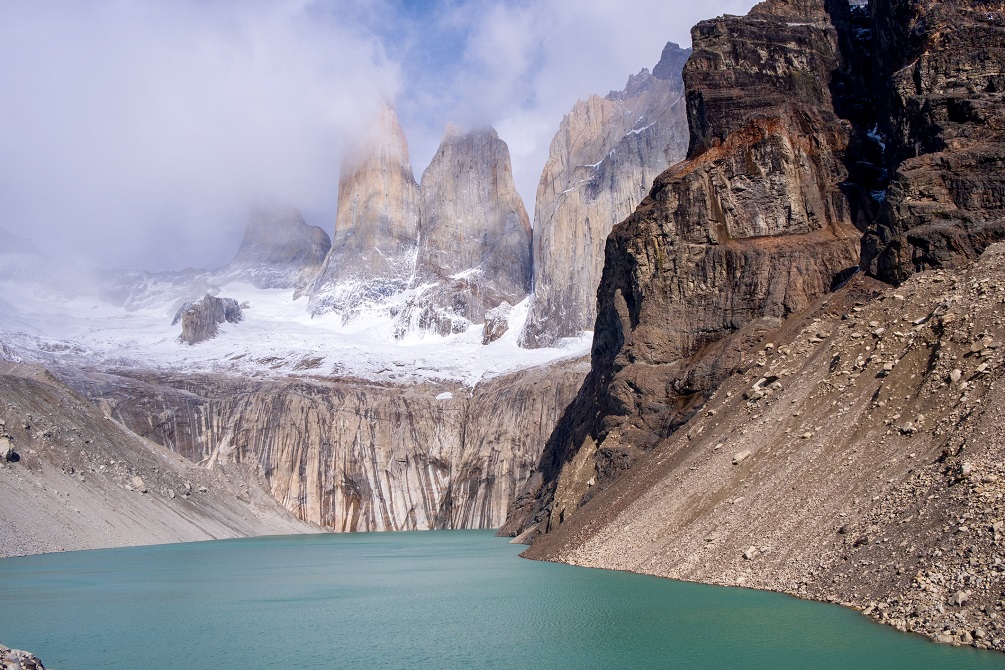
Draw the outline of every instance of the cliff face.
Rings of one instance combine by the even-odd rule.
[[[876,83],[886,92],[877,100],[882,114],[876,127],[885,144],[884,162],[890,178],[888,190],[876,194],[881,201],[878,214],[871,222],[865,242],[863,259],[872,274],[888,281],[902,281],[914,272],[930,268],[952,268],[973,259],[991,243],[1005,238],[1005,75],[1000,67],[1005,58],[1005,16],[1001,2],[946,1],[897,1],[872,4]]]
[[[522,301],[531,290],[531,232],[529,219],[513,180],[508,148],[493,129],[462,133],[451,126],[421,181],[422,203],[421,233],[412,286],[422,287],[420,294],[411,299],[397,320],[400,334],[429,329],[445,335],[465,329],[472,323],[482,323],[487,311],[506,301],[512,304]]]
[[[497,528],[502,522],[517,487],[531,475],[546,437],[576,392],[586,372],[586,362],[566,362],[490,380],[472,390],[455,384],[398,386],[351,380],[299,380],[267,382],[203,376],[170,377],[151,373],[104,375],[65,371],[71,382],[129,429],[210,468],[240,464],[261,470],[273,496],[300,519],[339,531],[365,531],[443,528]]]
[[[393,110],[385,108],[368,141],[343,162],[339,184],[338,207],[332,246],[319,273],[306,289],[312,313],[335,310],[349,316],[365,304],[375,302],[407,288],[412,275],[418,239],[421,196],[411,168],[406,139]]]
[[[235,280],[248,282],[259,288],[293,288],[301,285],[318,272],[331,246],[331,239],[321,228],[307,225],[299,211],[291,208],[259,209],[252,213],[237,254],[231,263],[214,273],[220,283]]]
[[[658,178],[649,197],[608,239],[590,376],[546,446],[539,475],[516,500],[506,530],[534,543],[527,556],[706,582],[767,588],[850,605],[881,621],[949,643],[1005,650],[1005,631],[998,622],[1002,581],[997,553],[1003,536],[1001,406],[1005,249],[992,243],[1002,236],[1000,101],[1004,8],[1001,3],[904,1],[862,4],[801,0],[768,0],[743,17],[702,22],[693,31],[695,52],[685,69],[690,130],[689,159]],[[859,245],[853,220],[862,232],[862,267],[875,277],[849,274]]]
[[[850,130],[834,113],[829,84],[841,65],[837,34],[819,3],[805,3],[812,11],[797,15],[789,2],[769,2],[758,5],[748,18],[726,17],[704,22],[692,30],[694,53],[685,68],[691,141],[690,156],[658,177],[649,196],[608,238],[601,284],[590,375],[563,425],[553,434],[542,462],[543,481],[515,510],[507,531],[543,530],[571,516],[582,501],[632,466],[639,456],[685,421],[735,365],[726,348],[711,346],[757,318],[780,318],[808,307],[859,263],[859,236],[839,187],[847,175],[843,162]],[[739,86],[745,103],[729,104]]]
[[[593,327],[596,305],[596,290],[602,273],[605,241],[613,226],[631,213],[651,186],[656,175],[685,156],[687,130],[681,69],[690,52],[670,43],[652,74],[645,70],[630,78],[625,89],[602,98],[596,95],[578,103],[564,119],[553,141],[536,195],[534,237],[534,300],[521,343],[530,348],[552,345],[559,338],[575,336]]]

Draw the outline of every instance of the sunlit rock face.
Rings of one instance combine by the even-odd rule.
[[[330,236],[320,227],[307,225],[300,211],[294,208],[261,208],[252,213],[237,254],[231,263],[213,274],[222,283],[229,281],[244,281],[260,288],[293,288],[303,283],[318,272],[331,246]]]
[[[584,361],[566,361],[489,380],[472,388],[456,384],[425,383],[405,385],[348,379],[247,380],[219,375],[169,375],[158,372],[129,371],[118,375],[72,372],[69,382],[131,430],[212,469],[238,463],[260,468],[272,496],[299,518],[340,532],[445,528],[498,528],[518,487],[532,475],[547,436],[581,384],[589,365]]]
[[[530,348],[549,346],[559,339],[592,330],[596,312],[596,293],[603,267],[605,242],[614,225],[630,214],[649,191],[656,176],[673,163],[685,158],[688,132],[681,71],[691,51],[669,43],[652,73],[645,69],[630,78],[624,90],[579,101],[563,121],[552,143],[536,196],[534,234],[534,300],[521,343]]]
[[[313,314],[338,310],[347,320],[367,306],[407,289],[413,277],[418,242],[421,198],[419,187],[413,176],[406,139],[393,110],[385,108],[373,130],[360,147],[343,161],[339,186],[337,215],[331,249],[320,271],[306,289]]]
[[[397,320],[398,335],[424,330],[446,335],[484,321],[485,313],[505,301],[514,304],[524,299],[531,289],[531,229],[528,215],[514,184],[508,148],[492,128],[466,133],[450,126],[439,148],[421,180],[422,204],[421,231],[413,285],[420,291],[408,303]]]

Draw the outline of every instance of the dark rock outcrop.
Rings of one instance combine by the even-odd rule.
[[[182,327],[182,332],[179,337],[179,341],[192,345],[215,337],[218,331],[219,325],[225,322],[230,323],[240,323],[243,319],[243,312],[237,301],[232,298],[220,298],[207,294],[201,299],[192,303],[186,303],[179,309],[174,318],[172,325],[177,325],[180,320]]]
[[[837,34],[821,2],[768,1],[756,6],[747,17],[724,17],[700,23],[692,32],[694,53],[684,69],[691,139],[688,159],[663,173],[634,214],[616,227],[608,239],[596,321],[591,371],[579,396],[550,440],[541,464],[542,480],[516,507],[506,530],[514,534],[530,526],[541,530],[567,519],[592,492],[616,479],[647,450],[684,422],[737,364],[727,338],[757,319],[777,319],[801,310],[828,291],[858,264],[860,239],[840,187],[847,177],[844,161],[850,133],[848,124],[836,115],[829,85],[842,65]]]
[[[876,193],[881,200],[878,214],[870,221],[862,259],[869,272],[886,281],[900,282],[915,272],[931,268],[952,268],[973,259],[991,243],[1005,238],[1005,43],[1005,7],[999,2],[956,0],[897,0],[872,3],[874,66],[874,87],[879,93],[876,102],[880,114],[875,133],[883,138],[885,167],[890,175],[888,191]]]
[[[550,346],[563,337],[573,337],[593,327],[596,307],[596,292],[603,267],[604,241],[614,225],[631,213],[652,185],[655,176],[685,156],[687,131],[681,69],[691,51],[669,42],[652,74],[647,69],[629,78],[625,90],[579,101],[564,119],[550,146],[550,154],[536,194],[534,237],[534,300],[520,344],[532,348]]]

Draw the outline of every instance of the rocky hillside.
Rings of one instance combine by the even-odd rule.
[[[642,456],[638,466],[536,541],[527,555],[596,567],[630,570],[679,579],[780,590],[800,596],[848,604],[885,623],[950,642],[1005,649],[1005,611],[1000,597],[1005,585],[1005,442],[1001,429],[1005,416],[1005,245],[995,245],[968,271],[924,271],[896,288],[862,276],[787,320],[764,319],[748,323],[729,344],[739,365],[690,422]],[[569,476],[554,503],[574,508],[574,480]]]
[[[646,200],[608,239],[590,374],[564,420],[549,439],[537,479],[516,499],[506,530],[534,543],[530,556],[702,581],[769,588],[859,606],[878,619],[949,642],[1005,649],[1000,596],[1001,479],[1000,400],[1005,249],[988,246],[1002,237],[999,76],[1005,21],[1000,3],[919,1],[861,4],[815,0],[767,0],[743,16],[704,21],[692,30],[695,52],[684,71],[690,132],[689,159],[660,175]]]
[[[59,372],[110,415],[134,432],[173,450],[190,461],[210,468],[242,466],[262,471],[270,494],[300,519],[339,531],[499,527],[516,490],[534,471],[543,443],[585,377],[587,362],[564,362],[486,381],[472,389],[458,384],[415,383],[406,386],[351,379],[292,379],[269,381],[187,374],[172,376],[134,371],[105,374],[75,370]]]
[[[558,339],[592,329],[596,310],[596,290],[602,273],[605,241],[613,226],[632,212],[651,186],[655,177],[670,165],[685,157],[687,130],[681,70],[691,51],[669,42],[652,73],[645,69],[630,78],[624,90],[602,97],[594,95],[578,103],[564,119],[552,142],[536,196],[534,234],[534,303],[521,343],[529,347],[551,346]]]
[[[843,163],[849,139],[847,125],[836,115],[828,84],[841,65],[837,32],[823,12],[803,16],[767,14],[788,7],[783,3],[761,3],[749,18],[725,17],[700,24],[693,30],[694,53],[684,69],[691,134],[690,157],[660,175],[648,197],[609,237],[601,283],[590,374],[563,425],[552,436],[542,461],[543,481],[520,500],[506,530],[546,529],[557,517],[573,514],[590,481],[606,484],[687,419],[730,371],[733,361],[705,355],[709,347],[758,317],[780,318],[802,310],[828,291],[858,265],[859,237],[840,187],[848,175]],[[555,495],[564,466],[572,461],[578,476],[564,509],[556,509]],[[729,101],[742,88],[747,105]]]
[[[206,469],[128,431],[41,368],[0,362],[0,440],[11,447],[0,462],[0,481],[5,495],[0,496],[0,556],[107,547],[259,535],[311,532],[316,529],[297,520],[271,497],[259,470],[234,463]]]

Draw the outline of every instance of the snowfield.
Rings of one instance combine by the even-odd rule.
[[[534,350],[522,349],[516,344],[529,310],[530,297],[513,308],[509,330],[497,341],[483,346],[481,324],[455,335],[411,334],[397,341],[393,332],[396,303],[407,299],[403,294],[356,316],[347,324],[338,312],[311,317],[306,296],[294,301],[292,289],[260,289],[246,283],[233,282],[220,286],[216,296],[234,298],[243,306],[244,321],[238,324],[222,323],[216,338],[192,346],[178,341],[181,325],[170,325],[181,298],[168,292],[131,311],[104,301],[94,290],[82,290],[77,294],[0,273],[0,357],[37,363],[155,369],[192,372],[224,372],[260,376],[290,375],[345,376],[387,381],[452,380],[472,386],[483,379],[589,353],[593,333],[562,341],[558,347]]]

